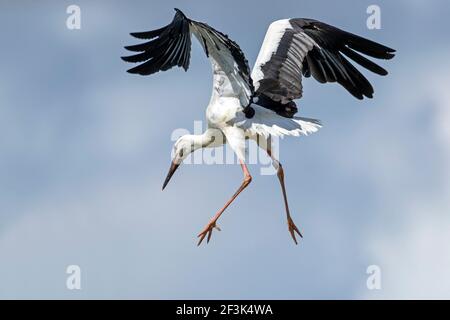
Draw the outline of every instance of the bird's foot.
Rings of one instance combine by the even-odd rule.
[[[198,236],[198,238],[200,238],[198,243],[197,246],[201,246],[200,245],[205,238],[206,236],[207,238],[207,242],[208,244],[211,238],[213,229],[218,229],[216,230],[221,231],[221,229],[216,225],[216,221],[214,220],[213,220],[206,226]]]
[[[297,233],[302,239],[303,237],[299,230],[293,221],[291,217],[288,217],[288,222],[287,220],[288,225],[288,229],[296,245],[297,244],[298,244],[295,233]]]

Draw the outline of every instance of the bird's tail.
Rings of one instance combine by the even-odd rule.
[[[300,126],[300,128],[296,130],[299,134],[304,135],[308,135],[312,133],[317,132],[322,126],[320,120],[308,118],[300,117],[294,117],[290,119],[289,120],[293,121]]]
[[[299,117],[288,118],[282,117],[277,117],[277,120],[270,123],[258,124],[255,125],[258,134],[266,135],[269,134],[273,136],[306,136],[310,134],[318,131],[322,126],[319,120],[307,118]]]

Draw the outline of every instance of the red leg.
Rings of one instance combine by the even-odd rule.
[[[290,214],[285,185],[284,178],[284,171],[282,166],[278,160],[272,155],[270,145],[270,140],[269,143],[269,147],[267,150],[268,155],[270,156],[273,162],[274,167],[277,171],[277,175],[281,185],[286,212],[287,219],[288,229],[296,245],[297,244],[298,244],[295,234],[296,233],[301,237],[303,236],[302,235],[299,230],[296,226],[292,219]]]
[[[240,159],[241,166],[244,174],[244,179],[241,185],[236,192],[231,198],[224,206],[222,209],[220,209],[198,236],[200,238],[198,244],[199,246],[207,235],[207,244],[210,241],[213,229],[215,228],[220,231],[220,228],[217,227],[216,223],[222,214],[244,189],[249,185],[252,180],[252,178],[245,163]]]

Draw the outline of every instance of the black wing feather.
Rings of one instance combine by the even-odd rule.
[[[202,30],[201,34],[196,34],[201,42],[208,57],[210,56],[210,50],[214,50],[219,51],[224,48],[229,51],[238,67],[239,74],[249,87],[252,95],[253,93],[253,85],[247,60],[244,55],[239,46],[225,34],[215,29],[204,23],[188,19],[180,10],[176,9],[176,13],[172,22],[166,26],[152,31],[131,33],[132,36],[139,39],[150,39],[150,41],[135,45],[125,47],[127,50],[138,53],[134,55],[122,57],[124,61],[132,63],[143,63],[127,71],[130,73],[144,75],[150,75],[159,71],[165,71],[175,66],[183,67],[187,71],[189,67],[191,44],[191,31],[190,26],[198,28]],[[208,48],[209,42],[214,47]]]
[[[191,44],[191,38],[189,26],[191,22],[181,11],[176,9],[176,13],[172,22],[168,25],[162,28],[155,30],[146,32],[132,33],[131,35],[139,39],[153,39],[141,44],[125,47],[127,50],[140,53],[132,56],[122,57],[124,61],[133,63],[144,62],[144,63],[127,71],[130,73],[144,75],[149,75],[161,71],[165,71],[175,66],[183,67],[187,71],[189,67]]]
[[[290,21],[293,26],[306,34],[318,44],[308,54],[302,72],[305,77],[313,76],[318,81],[322,83],[329,82],[337,82],[345,88],[354,96],[359,99],[363,99],[365,97],[372,98],[374,91],[370,83],[342,54],[346,56],[356,63],[374,73],[385,76],[389,73],[383,68],[360,54],[361,53],[374,58],[383,59],[392,59],[395,55],[395,50],[383,45],[337,28],[313,19],[291,19]]]
[[[147,39],[152,39],[161,35],[168,26],[166,26],[159,29],[154,30],[145,32],[138,32],[130,33],[130,35],[138,39],[146,40]]]
[[[272,110],[285,117],[292,117],[297,111],[294,100],[302,97],[302,86],[301,77],[312,77],[321,83],[337,82],[356,98],[360,99],[373,97],[374,90],[371,84],[366,78],[347,58],[370,71],[383,76],[389,74],[386,70],[361,54],[380,59],[392,59],[395,55],[395,50],[375,42],[312,19],[290,19],[288,24],[283,20],[277,21],[269,28],[269,32],[283,32],[282,36],[267,61],[257,61],[255,74],[257,83],[255,95],[258,99],[258,103],[264,107]]]
[[[369,70],[377,74],[382,76],[386,76],[388,74],[387,70],[386,70],[370,60],[359,54],[353,50],[347,47],[343,47],[341,50],[342,53],[349,58],[360,65]]]

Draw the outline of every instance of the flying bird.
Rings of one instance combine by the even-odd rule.
[[[368,70],[382,76],[388,75],[387,71],[361,54],[378,59],[392,59],[396,50],[313,19],[294,18],[275,21],[269,27],[252,72],[241,48],[225,34],[204,23],[191,20],[178,9],[171,23],[164,27],[146,32],[130,33],[133,37],[147,41],[140,44],[124,47],[135,54],[121,58],[125,61],[140,64],[127,71],[133,74],[150,75],[160,71],[166,71],[176,66],[189,69],[192,35],[199,41],[211,63],[213,75],[213,92],[205,115],[209,126],[202,135],[185,135],[179,138],[174,145],[172,163],[163,185],[164,189],[179,166],[188,155],[197,149],[218,147],[227,142],[237,155],[244,175],[241,185],[227,203],[223,206],[198,235],[198,246],[205,239],[209,242],[214,229],[220,230],[216,223],[226,209],[251,182],[252,178],[245,162],[246,140],[251,139],[267,152],[277,173],[281,187],[287,219],[288,231],[297,245],[296,235],[303,236],[291,217],[286,193],[284,172],[282,166],[272,153],[271,137],[307,135],[316,131],[322,126],[318,120],[295,116],[298,110],[295,100],[302,97],[302,77],[312,77],[321,83],[338,83],[357,99],[372,98],[374,93],[373,87],[365,77],[347,58]]]

